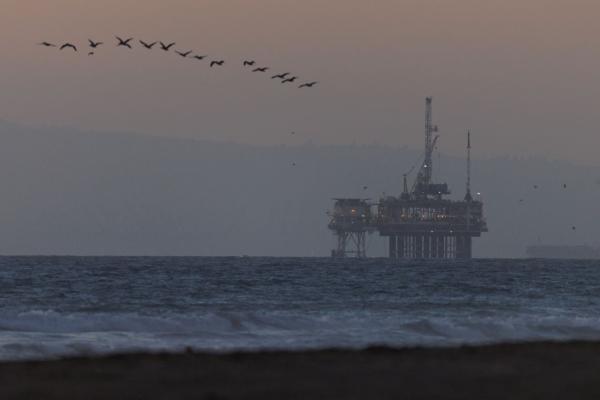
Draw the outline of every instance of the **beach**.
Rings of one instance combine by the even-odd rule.
[[[0,364],[0,398],[8,399],[264,399],[535,399],[600,398],[600,342],[536,342],[450,348],[416,348],[398,349],[375,347],[363,350],[324,350],[289,352],[244,352],[223,354],[186,352],[177,354],[128,354],[41,361],[7,362]]]

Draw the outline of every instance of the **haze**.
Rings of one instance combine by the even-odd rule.
[[[303,139],[319,144],[375,143],[420,148],[424,96],[435,96],[434,116],[441,129],[443,151],[462,155],[464,131],[469,127],[478,137],[477,155],[542,155],[597,165],[596,100],[599,94],[600,56],[598,49],[600,3],[593,1],[431,1],[285,0],[235,1],[163,0],[128,1],[104,0],[100,2],[4,0],[0,28],[2,59],[0,116],[8,121],[38,125],[69,126],[85,130],[123,131],[265,145],[289,143],[289,131],[303,131]],[[131,52],[111,46],[90,57],[52,51],[33,45],[41,40],[86,42],[88,37],[111,42],[115,34],[145,39],[177,41],[178,48],[229,60],[226,68],[215,72],[203,65],[138,48]],[[277,71],[293,71],[304,79],[321,81],[318,90],[294,91],[242,70],[240,60],[249,56]]]

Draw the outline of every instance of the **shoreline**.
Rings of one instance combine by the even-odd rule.
[[[419,399],[529,399],[600,398],[600,341],[574,341],[570,342],[530,342],[442,348],[403,348],[373,347],[363,350],[326,349],[322,350],[215,353],[186,352],[182,353],[136,353],[89,357],[77,357],[45,361],[8,361],[0,363],[0,399],[97,399],[120,398],[145,399],[189,398],[198,399],[392,399],[404,398]]]

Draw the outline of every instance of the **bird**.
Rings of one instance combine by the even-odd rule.
[[[519,199],[519,203],[523,203],[524,200],[523,199]]]
[[[567,188],[567,184],[563,184],[563,188],[566,189]]]
[[[211,68],[215,65],[223,66],[225,62],[224,60],[218,60],[220,61],[214,60],[212,62],[211,60],[210,66]]]
[[[277,79],[275,78],[284,79],[291,73],[288,72],[286,73],[280,74],[272,76],[271,79]]]
[[[295,135],[295,131],[293,131],[292,130],[291,135]]]
[[[299,78],[295,76],[287,79],[284,79],[281,83],[293,82],[297,79]]]
[[[139,40],[139,43],[144,47],[147,49],[152,49],[154,45],[156,45],[157,42],[156,41],[151,43],[146,43],[145,41],[141,40]]]
[[[95,48],[94,49],[103,44],[103,42],[94,42],[93,40],[89,39],[88,38],[89,45],[91,48]]]
[[[70,48],[74,50],[74,51],[78,51],[76,46],[70,43],[64,43],[60,48],[60,50],[62,50],[66,48]]]
[[[208,56],[204,55],[194,55],[193,58],[198,60],[202,60],[206,58]]]
[[[127,47],[130,49],[132,49],[131,44],[130,46],[129,42],[134,39],[133,38],[129,38],[126,40],[121,39],[120,37],[116,36],[116,37],[119,42],[117,45],[118,48],[120,46]]]
[[[270,68],[266,67],[262,67],[258,68],[256,68],[251,72],[265,72]]]
[[[246,60],[243,62],[243,66],[251,66],[255,65],[255,61],[253,60]]]
[[[367,190],[368,188],[368,186],[363,186],[363,190]]]
[[[167,45],[161,41],[160,43],[159,41],[162,50],[167,51],[169,51],[171,47],[175,45],[177,43],[173,42]]]
[[[48,47],[58,47],[55,44],[47,42],[48,41],[43,41],[45,42],[38,43],[38,45]]]
[[[533,187],[534,189],[538,189],[538,185],[534,185]]]
[[[296,163],[294,162],[293,161],[292,166],[296,166]]]
[[[89,51],[91,52],[88,52],[88,56],[91,56],[95,54],[93,51]]]
[[[305,87],[310,88],[317,84],[318,82],[314,81],[316,82],[305,83],[300,85],[299,88],[303,88]]]
[[[184,58],[188,58],[186,57],[192,53],[192,51],[183,52],[177,51],[175,51],[177,54]]]
[[[572,230],[576,230],[576,226],[572,226]]]

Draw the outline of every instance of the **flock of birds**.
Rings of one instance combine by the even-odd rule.
[[[139,44],[148,50],[152,50],[157,44],[162,51],[169,52],[176,44],[175,42],[165,43],[161,41],[149,42],[138,40]],[[278,80],[283,84],[294,83],[300,78],[289,72],[274,74],[270,79]],[[60,50],[70,50],[78,52],[78,47],[74,44],[69,42],[59,45],[46,41],[37,44],[46,47],[57,48]],[[207,55],[194,54],[192,50],[184,51],[173,49],[174,53],[183,58],[195,59],[201,61],[207,58]],[[250,67],[252,72],[261,73],[265,73],[271,68],[263,66],[257,66],[255,60],[243,60],[242,65],[246,68]],[[133,44],[134,38],[123,39],[119,36],[115,36],[116,42],[116,47],[123,47],[129,49],[133,49]],[[104,42],[96,41],[88,38],[88,56],[93,56],[99,47],[105,45]],[[225,64],[225,60],[219,59],[212,59],[209,64],[211,68],[216,67],[220,67]],[[311,88],[319,83],[316,81],[301,83],[297,88]]]

